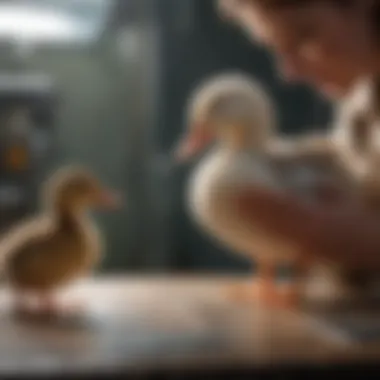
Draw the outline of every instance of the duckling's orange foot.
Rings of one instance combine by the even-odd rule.
[[[34,316],[35,312],[35,308],[34,310],[29,304],[22,302],[17,302],[13,307],[12,311],[16,316],[20,317],[24,317],[26,318]]]
[[[61,310],[63,314],[68,315],[75,315],[83,313],[84,309],[84,304],[82,301],[78,301],[74,302],[72,301],[61,306]]]
[[[40,302],[37,314],[41,317],[58,317],[62,315],[62,309],[60,304],[56,301],[52,299],[41,299]]]
[[[11,313],[13,314],[17,317],[28,318],[34,314],[35,309],[33,304],[31,303],[29,298],[22,292],[16,292],[13,296],[12,302],[11,305]]]
[[[59,303],[54,300],[46,300],[41,306],[41,312],[44,316],[57,317],[62,317],[75,315],[81,313],[82,311],[83,304],[78,302],[79,303]]]

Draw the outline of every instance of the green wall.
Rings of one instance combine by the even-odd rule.
[[[146,20],[137,18],[134,22],[125,25],[124,32],[131,45],[126,54],[119,53],[117,42],[118,31],[110,28],[97,45],[89,48],[69,47],[46,47],[34,52],[16,70],[28,69],[51,74],[56,81],[59,98],[56,132],[59,150],[55,161],[47,164],[47,173],[66,163],[78,163],[87,165],[98,173],[108,184],[121,192],[125,199],[125,207],[120,211],[110,214],[100,214],[96,217],[106,236],[109,249],[102,269],[111,270],[149,268],[146,253],[152,241],[150,234],[150,190],[147,184],[149,180],[149,161],[151,156],[148,131],[152,129],[152,102],[150,98],[153,94],[149,87],[155,58],[151,45],[154,38],[147,16]],[[10,70],[7,59],[3,54],[0,68]]]
[[[28,58],[24,66],[49,73],[56,79],[60,97],[58,120],[56,125],[59,150],[56,162],[49,164],[49,171],[64,163],[76,162],[90,166],[108,183],[125,195],[126,207],[117,213],[97,216],[108,242],[108,250],[103,270],[160,271],[172,269],[229,271],[245,269],[247,263],[214,244],[190,222],[184,207],[183,195],[185,183],[191,167],[177,167],[171,162],[170,151],[182,130],[184,103],[191,88],[202,78],[216,71],[239,68],[259,76],[269,86],[282,112],[281,129],[288,132],[297,132],[311,123],[318,123],[326,117],[325,106],[308,89],[285,87],[276,76],[271,56],[263,50],[250,44],[240,31],[222,24],[216,17],[210,1],[198,0],[136,0],[138,11],[126,22],[119,16],[118,26],[111,25],[97,46],[85,49],[73,48],[51,48],[41,49]],[[124,34],[125,54],[121,54],[117,48],[121,30]],[[10,68],[6,58],[2,55],[0,68]]]

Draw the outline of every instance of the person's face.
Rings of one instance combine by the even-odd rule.
[[[284,77],[289,80],[309,83],[328,95],[334,97],[344,95],[356,79],[372,71],[377,63],[375,58],[376,53],[373,47],[373,41],[365,5],[366,0],[359,0],[360,4],[340,8],[322,1],[306,6],[288,9],[274,10],[265,9],[258,6],[250,5],[241,10],[240,18],[244,27],[250,35],[273,50],[277,56],[280,70]]]

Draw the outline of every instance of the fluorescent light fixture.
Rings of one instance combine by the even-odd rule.
[[[28,2],[22,3],[10,3],[0,4],[0,39],[4,40],[8,39],[16,43],[37,44],[51,43],[52,44],[62,44],[82,42],[90,42],[97,37],[99,30],[99,26],[103,18],[104,7],[99,7],[99,1],[92,4],[94,5],[98,4],[97,8],[102,15],[97,14],[92,11],[93,19],[87,19],[80,15],[75,15],[75,8],[72,12],[66,7],[59,6],[59,2],[51,2],[51,4],[43,4]]]

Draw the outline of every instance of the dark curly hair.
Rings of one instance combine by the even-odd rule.
[[[335,4],[339,6],[345,6],[349,5],[352,0],[217,0],[218,5],[222,11],[227,11],[237,9],[245,5],[254,4],[259,5],[266,8],[283,8],[297,6],[306,6],[311,4],[314,2],[327,2]]]
[[[298,7],[307,6],[317,2],[321,2],[330,3],[342,8],[350,6],[355,0],[217,0],[217,5],[221,15],[226,18],[234,20],[237,16],[242,7],[252,4],[259,5],[260,7],[271,8],[277,8]],[[375,34],[380,37],[380,0],[374,0],[369,13],[370,21],[373,25]]]

